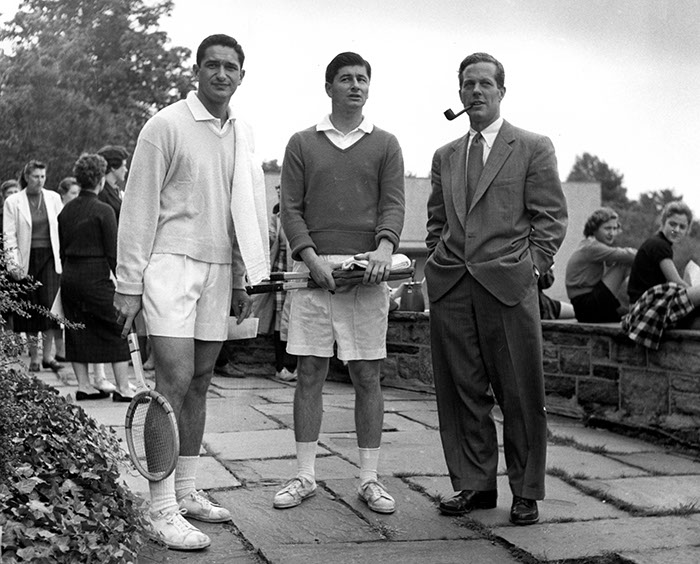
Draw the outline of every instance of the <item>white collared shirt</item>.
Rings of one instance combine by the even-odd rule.
[[[212,115],[209,111],[203,104],[195,91],[190,91],[187,96],[186,101],[187,105],[191,112],[195,121],[211,121],[213,127],[219,136],[225,136],[229,128],[233,126],[235,119],[232,106],[229,104],[227,111],[228,117],[222,126],[220,119]]]
[[[500,117],[480,132],[483,138],[483,163],[486,163],[488,156],[503,123],[504,119]],[[472,141],[477,132],[470,127],[469,134],[467,156],[467,163],[468,161],[468,156]]]
[[[342,149],[348,148],[360,139],[363,135],[371,133],[374,127],[370,120],[363,116],[362,122],[353,130],[345,134],[335,128],[331,121],[330,114],[324,117],[316,126],[316,130],[324,132],[328,138],[333,144]]]

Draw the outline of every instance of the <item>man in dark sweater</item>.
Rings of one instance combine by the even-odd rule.
[[[293,135],[288,144],[283,162],[281,182],[281,217],[296,271],[307,271],[320,288],[292,291],[287,351],[298,356],[298,379],[294,400],[295,435],[298,472],[274,497],[274,507],[282,509],[296,506],[315,493],[315,454],[322,418],[322,389],[336,344],[338,358],[347,363],[356,394],[355,416],[360,462],[360,482],[357,494],[373,511],[391,514],[395,508],[394,500],[376,478],[383,420],[383,400],[380,385],[380,362],[386,355],[385,340],[389,302],[388,280],[392,253],[397,249],[404,218],[404,173],[402,153],[395,136],[370,124],[362,112],[368,96],[371,73],[370,64],[356,53],[341,53],[327,66],[325,89],[332,102],[332,112],[317,125]],[[337,288],[332,273],[333,268],[353,257],[369,261],[362,284]]]

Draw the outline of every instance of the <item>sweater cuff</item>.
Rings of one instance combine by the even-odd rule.
[[[135,282],[129,282],[117,280],[116,288],[116,292],[126,295],[143,295],[143,283]]]
[[[375,237],[375,241],[378,248],[380,240],[385,239],[389,240],[392,244],[393,248],[393,252],[396,253],[398,249],[399,245],[399,237],[393,232],[389,230],[383,230],[379,232]]]

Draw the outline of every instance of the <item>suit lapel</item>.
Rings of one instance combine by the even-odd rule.
[[[475,193],[471,204],[470,211],[474,207],[484,194],[500,170],[512,151],[512,143],[514,139],[513,129],[508,122],[504,121],[495,140],[484,167]]]
[[[454,146],[454,152],[449,156],[450,170],[450,185],[451,195],[456,214],[463,228],[465,227],[465,222],[467,213],[466,194],[466,156],[468,135],[458,140]],[[443,183],[443,187],[449,184]]]

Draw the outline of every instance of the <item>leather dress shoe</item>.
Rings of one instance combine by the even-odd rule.
[[[120,402],[124,403],[129,402],[133,399],[133,396],[129,396],[120,394],[119,392],[115,390],[112,394],[112,401],[115,402]]]
[[[91,400],[95,400],[109,398],[110,394],[102,391],[98,391],[91,393],[81,391],[77,391],[75,396],[77,401]]]
[[[524,498],[518,496],[514,496],[510,513],[510,522],[516,525],[530,525],[538,522],[539,518],[538,506],[536,500],[532,500]]]
[[[59,372],[64,367],[54,359],[53,359],[49,361],[42,361],[42,367],[46,369],[50,369],[55,372]]]
[[[478,491],[470,490],[463,490],[447,500],[440,501],[439,505],[439,509],[442,514],[449,515],[462,515],[476,509],[489,509],[497,507],[497,490]]]

